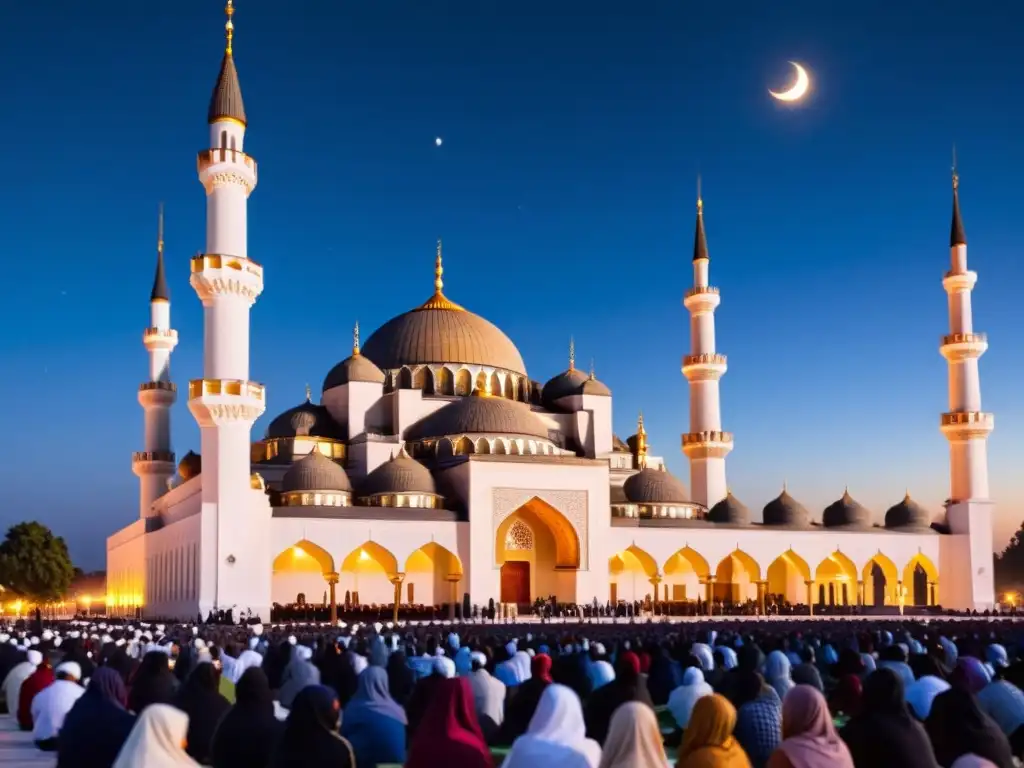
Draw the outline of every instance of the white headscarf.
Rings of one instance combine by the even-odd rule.
[[[775,689],[781,700],[785,698],[786,693],[795,686],[791,678],[791,664],[789,659],[781,650],[773,650],[767,657],[764,676],[767,683]]]
[[[594,691],[613,681],[616,677],[614,669],[610,663],[604,660],[599,660],[591,664],[589,670],[589,677]]]
[[[264,658],[254,650],[247,650],[242,652],[239,656],[230,666],[230,670],[225,669],[229,674],[229,678],[231,682],[237,685],[245,671],[254,667],[261,667]]]
[[[712,687],[705,681],[702,671],[695,667],[688,667],[684,673],[683,678],[683,684],[672,691],[667,702],[667,707],[680,729],[686,729],[697,700],[702,697],[711,695],[713,691]]]
[[[586,730],[580,698],[569,688],[559,684],[550,684],[545,688],[525,734],[516,739],[508,756],[503,764],[503,768],[534,768],[538,765],[549,765],[561,768],[597,768],[601,758],[601,748],[595,741],[586,738]]]
[[[144,709],[136,721],[112,768],[137,768],[142,765],[148,768],[177,768],[181,766],[198,766],[187,754],[182,746],[186,738],[189,718],[185,713],[172,706],[164,704],[151,704]]]
[[[525,651],[517,651],[512,660],[516,670],[518,681],[520,684],[532,678],[531,663],[531,656]]]

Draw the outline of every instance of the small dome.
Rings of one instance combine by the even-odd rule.
[[[612,447],[613,452],[630,453],[631,451],[630,447],[616,435],[613,434],[612,444],[613,448]]]
[[[666,504],[689,503],[690,499],[686,488],[680,480],[666,471],[647,468],[632,475],[624,482],[623,489],[626,497],[630,503],[641,504]]]
[[[610,389],[602,382],[591,376],[580,386],[578,393],[583,395],[602,396],[610,397],[612,394]]]
[[[202,468],[202,463],[201,456],[190,450],[180,461],[178,465],[178,473],[183,482],[189,480],[201,474]]]
[[[841,498],[824,509],[822,521],[825,527],[848,527],[867,528],[871,526],[871,512],[865,507],[853,499],[847,489]]]
[[[405,431],[405,439],[413,440],[468,434],[518,435],[548,439],[548,428],[525,404],[503,398],[481,395],[477,390],[472,397],[458,398],[415,423]]]
[[[542,403],[550,407],[558,399],[580,393],[580,389],[588,379],[587,375],[583,372],[574,368],[572,368],[554,377],[544,384],[541,394]]]
[[[357,493],[361,496],[370,496],[401,493],[410,494],[437,494],[436,482],[427,468],[409,456],[403,448],[399,453],[370,472],[359,485]]]
[[[281,482],[281,492],[316,491],[328,491],[351,492],[351,485],[344,469],[338,464],[322,454],[315,447],[309,454],[293,464],[284,475]]]
[[[780,526],[807,527],[810,523],[810,517],[808,511],[784,490],[778,497],[767,504],[763,510],[763,524],[767,526]]]
[[[308,400],[301,404],[285,411],[273,419],[266,430],[265,439],[293,438],[299,436],[310,436],[334,439],[344,439],[343,429],[331,417],[325,406],[314,404]]]
[[[629,502],[625,494],[625,492],[622,486],[612,485],[610,488],[610,504],[628,504]]]
[[[911,498],[908,492],[902,501],[889,509],[885,515],[885,528],[913,528],[920,529],[929,528],[931,524],[931,515],[927,510]]]
[[[707,519],[711,522],[716,523],[740,525],[746,525],[750,523],[750,511],[744,504],[734,497],[730,490],[725,498],[716,503],[710,508]]]
[[[361,354],[354,354],[333,367],[324,380],[322,390],[326,391],[334,387],[345,385],[351,382],[363,382],[383,384],[386,376],[371,359]]]

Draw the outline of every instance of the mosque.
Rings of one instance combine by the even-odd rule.
[[[994,604],[992,538],[993,504],[989,499],[985,441],[995,422],[981,407],[978,360],[987,348],[986,335],[973,330],[971,291],[978,277],[969,267],[954,173],[950,265],[942,282],[948,297],[950,328],[938,347],[949,368],[949,402],[939,426],[950,446],[950,493],[944,511],[926,510],[907,495],[878,518],[846,492],[818,516],[784,490],[757,515],[727,491],[726,460],[735,439],[721,424],[719,385],[728,361],[716,348],[715,317],[721,294],[712,284],[702,202],[697,202],[692,285],[681,302],[690,315],[690,348],[680,367],[689,387],[689,426],[680,440],[690,468],[689,487],[651,454],[641,416],[634,434],[623,441],[612,432],[612,391],[593,375],[577,368],[571,346],[566,369],[543,382],[530,376],[516,345],[496,326],[445,295],[441,243],[437,245],[433,291],[360,341],[357,326],[351,354],[326,373],[318,403],[311,396],[271,420],[263,438],[252,442],[251,427],[265,409],[266,389],[249,377],[250,311],[264,288],[264,273],[247,244],[247,199],[257,186],[257,161],[244,150],[247,122],[233,51],[232,0],[228,0],[227,46],[209,106],[209,148],[198,152],[198,174],[207,198],[206,252],[191,259],[190,283],[204,307],[204,375],[188,383],[188,407],[201,428],[201,452],[174,461],[169,412],[178,397],[169,362],[176,343],[161,232],[144,344],[149,356],[149,378],[137,390],[145,422],[145,448],[131,458],[140,485],[139,518],[107,538],[108,609],[113,613],[186,618],[230,607],[269,618],[274,603],[341,601],[346,593],[361,604],[444,604],[462,600],[526,604],[541,596],[571,602],[634,600],[763,602],[770,593],[794,603],[877,606],[922,605],[982,609]]]

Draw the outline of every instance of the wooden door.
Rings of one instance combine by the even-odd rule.
[[[514,603],[527,606],[530,602],[530,563],[517,561],[518,562],[506,562],[501,569],[501,603]]]

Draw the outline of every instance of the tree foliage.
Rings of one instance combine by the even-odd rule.
[[[64,538],[54,535],[50,529],[41,523],[32,521],[20,523],[8,529],[5,540],[0,545],[0,583],[20,595],[37,602],[55,601],[64,597],[74,576],[74,568]]]
[[[998,587],[1004,588],[1017,585],[1024,582],[1024,523],[1022,523],[1004,550],[997,557],[995,561],[995,577]]]

